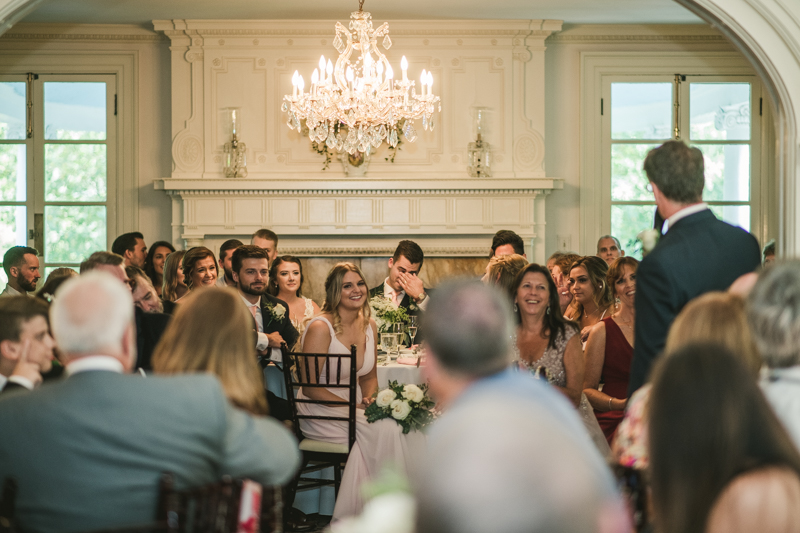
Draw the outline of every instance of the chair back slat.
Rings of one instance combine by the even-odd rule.
[[[15,506],[16,496],[18,488],[16,479],[12,477],[7,477],[4,481],[1,495],[0,496],[0,533],[14,533],[17,531],[15,519]]]

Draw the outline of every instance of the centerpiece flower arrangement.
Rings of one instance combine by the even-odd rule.
[[[435,418],[432,409],[435,404],[427,394],[428,388],[426,384],[419,385],[409,384],[402,385],[395,381],[391,381],[385,389],[379,391],[374,395],[375,401],[365,409],[365,415],[369,423],[373,423],[378,420],[391,417],[402,427],[404,435],[409,433],[412,429],[418,431],[430,424]]]
[[[409,323],[409,317],[407,311],[401,307],[395,307],[391,300],[381,295],[377,295],[370,299],[370,306],[372,314],[375,319],[377,327],[379,333],[390,333],[388,330],[391,324],[399,322],[405,323]]]

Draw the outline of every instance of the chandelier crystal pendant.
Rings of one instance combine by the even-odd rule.
[[[423,69],[420,79],[420,92],[416,92],[415,81],[407,79],[408,61],[404,55],[401,61],[401,79],[395,79],[393,70],[386,57],[378,48],[378,41],[386,51],[392,46],[387,22],[373,30],[370,13],[362,11],[364,0],[359,1],[359,11],[351,13],[349,30],[338,21],[335,27],[336,34],[332,44],[339,53],[335,66],[323,56],[312,74],[309,90],[305,92],[305,80],[296,70],[292,78],[293,93],[285,96],[281,109],[288,114],[287,126],[291,129],[301,131],[301,121],[305,120],[311,142],[324,143],[329,149],[352,154],[356,152],[368,153],[381,145],[384,140],[393,148],[398,144],[398,124],[402,124],[402,133],[408,142],[415,142],[417,135],[413,122],[421,117],[424,130],[434,130],[433,112],[437,109],[441,112],[440,98],[432,93],[433,75]]]

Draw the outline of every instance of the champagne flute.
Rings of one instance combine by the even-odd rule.
[[[408,331],[411,338],[411,346],[413,349],[413,354],[416,355],[417,351],[414,345],[414,340],[418,329],[417,324],[417,316],[412,314],[409,318],[409,322]]]
[[[402,322],[397,322],[393,324],[393,331],[396,335],[397,341],[396,349],[398,358],[400,354],[400,346],[404,345],[405,335],[404,330],[405,324]]]

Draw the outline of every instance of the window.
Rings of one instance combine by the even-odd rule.
[[[642,258],[635,235],[654,226],[655,204],[642,168],[647,152],[667,140],[678,138],[702,150],[705,157],[705,184],[703,198],[719,218],[749,230],[762,242],[772,237],[777,230],[778,195],[776,182],[768,178],[772,173],[775,138],[768,103],[762,101],[762,86],[746,59],[735,52],[591,52],[581,54],[583,78],[581,116],[582,138],[580,188],[580,251],[593,252],[598,237],[609,233],[619,237],[627,254]]]
[[[39,252],[43,278],[53,269],[60,266],[75,267],[95,250],[108,250],[108,235],[114,235],[113,218],[109,216],[110,198],[114,198],[116,158],[115,75],[29,75],[31,76],[0,76],[0,248],[3,252],[13,245],[35,246]],[[0,288],[7,282],[4,271],[0,276]]]
[[[619,238],[627,252],[641,258],[636,237],[639,232],[653,226],[655,206],[642,165],[649,150],[672,138],[682,139],[703,151],[705,162],[705,183],[703,197],[717,217],[749,231],[751,226],[751,181],[754,141],[758,137],[751,111],[753,106],[755,80],[747,77],[678,76],[671,81],[651,81],[607,80],[610,97],[610,113],[608,141],[609,180],[611,191],[611,233]]]

